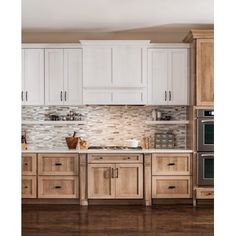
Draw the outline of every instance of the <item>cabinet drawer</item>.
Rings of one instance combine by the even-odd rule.
[[[152,179],[152,198],[190,198],[192,194],[191,187],[191,177],[187,176],[153,176]]]
[[[76,154],[39,154],[38,159],[38,171],[39,175],[77,175],[78,173],[78,155]]]
[[[191,173],[191,161],[190,154],[154,154],[152,158],[152,175],[190,175]]]
[[[88,163],[142,163],[143,159],[143,156],[139,154],[90,154],[92,155],[88,155]]]
[[[22,198],[36,198],[36,176],[23,176],[22,179]]]
[[[78,177],[68,176],[40,176],[38,180],[38,197],[41,198],[77,198],[78,196]]]
[[[196,198],[199,199],[214,199],[214,189],[212,188],[198,188],[200,189],[196,189]]]
[[[36,154],[25,154],[23,155],[22,156],[22,175],[36,175]]]

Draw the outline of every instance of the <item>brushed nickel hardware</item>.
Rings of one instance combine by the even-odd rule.
[[[169,101],[171,101],[171,91],[169,91]]]
[[[22,90],[21,95],[21,100],[24,101],[24,92]]]
[[[201,154],[202,157],[212,157],[214,155],[212,154]]]
[[[167,91],[165,91],[165,101],[167,101]]]
[[[26,101],[28,101],[28,91],[26,91]]]
[[[201,120],[202,123],[213,122],[215,121],[213,119],[209,119],[207,120]]]
[[[64,97],[65,101],[67,101],[67,92],[65,90]]]
[[[60,93],[60,98],[62,102],[62,90]]]

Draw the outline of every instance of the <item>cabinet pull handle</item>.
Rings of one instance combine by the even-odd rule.
[[[114,178],[114,169],[113,168],[111,169],[112,171],[111,177]]]
[[[61,166],[63,164],[61,163],[55,163],[56,166]]]
[[[24,92],[22,90],[21,95],[21,99],[23,103],[24,100]]]
[[[60,186],[55,186],[55,189],[59,189],[63,187]]]
[[[169,101],[171,101],[171,91],[169,91]]]
[[[24,186],[25,189],[29,188],[27,187],[29,186]]]
[[[168,189],[175,189],[177,187],[173,186],[169,186]]]
[[[60,98],[62,102],[62,90],[60,93]]]
[[[29,163],[24,163],[25,166],[29,165],[27,164]]]
[[[28,101],[28,91],[26,91],[26,101]]]
[[[116,174],[115,178],[118,178],[118,168],[114,169],[116,170]]]
[[[169,163],[168,166],[174,166],[176,164],[174,163]]]
[[[165,101],[167,101],[167,91],[165,91]]]
[[[65,90],[64,97],[65,101],[67,101],[67,92]]]

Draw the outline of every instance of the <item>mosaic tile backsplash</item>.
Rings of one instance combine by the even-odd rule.
[[[126,145],[126,139],[135,138],[141,141],[144,136],[151,138],[151,147],[154,147],[154,134],[158,132],[163,132],[172,131],[175,135],[175,148],[186,148],[186,125],[149,125],[145,124],[145,121],[152,120],[152,110],[157,109],[166,115],[170,115],[175,120],[183,120],[187,119],[187,107],[181,106],[166,107],[160,106],[79,106],[22,106],[22,121],[42,121],[48,118],[48,114],[55,113],[59,115],[65,115],[71,111],[82,114],[85,124],[81,125],[76,124],[72,125],[64,124],[60,125],[58,124],[48,125],[44,124],[30,125],[23,124],[21,128],[27,131],[27,142],[30,148],[41,148],[45,149],[60,148],[66,148],[65,136],[72,135],[75,130],[77,135],[87,140],[89,145]]]

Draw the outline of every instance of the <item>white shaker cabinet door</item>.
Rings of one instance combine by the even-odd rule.
[[[67,105],[81,105],[82,103],[82,49],[64,49],[64,91],[63,96],[64,104]]]
[[[171,105],[188,105],[188,83],[189,79],[188,60],[188,49],[172,49],[170,50],[169,51],[169,69],[168,90],[168,104]]]
[[[64,76],[64,64],[63,59],[64,61],[63,53],[63,49],[45,49],[45,101],[46,105],[63,105],[63,96],[64,92],[63,90],[64,84],[63,86]]]
[[[111,65],[112,57],[112,51],[111,47],[91,46],[87,47],[83,47],[83,86],[84,88],[103,87],[108,87],[112,86],[112,69]]]
[[[23,106],[24,105],[44,105],[44,49],[23,49],[22,52],[22,92],[21,97]]]
[[[168,89],[168,76],[169,72],[168,63],[168,50],[166,49],[149,49],[148,54],[148,98],[149,102],[147,102],[151,105],[167,105],[168,103],[167,97]]]
[[[140,87],[146,87],[146,65],[147,57],[146,48],[130,46],[117,46],[112,48],[112,80],[115,88],[116,87],[125,87],[129,88]]]

